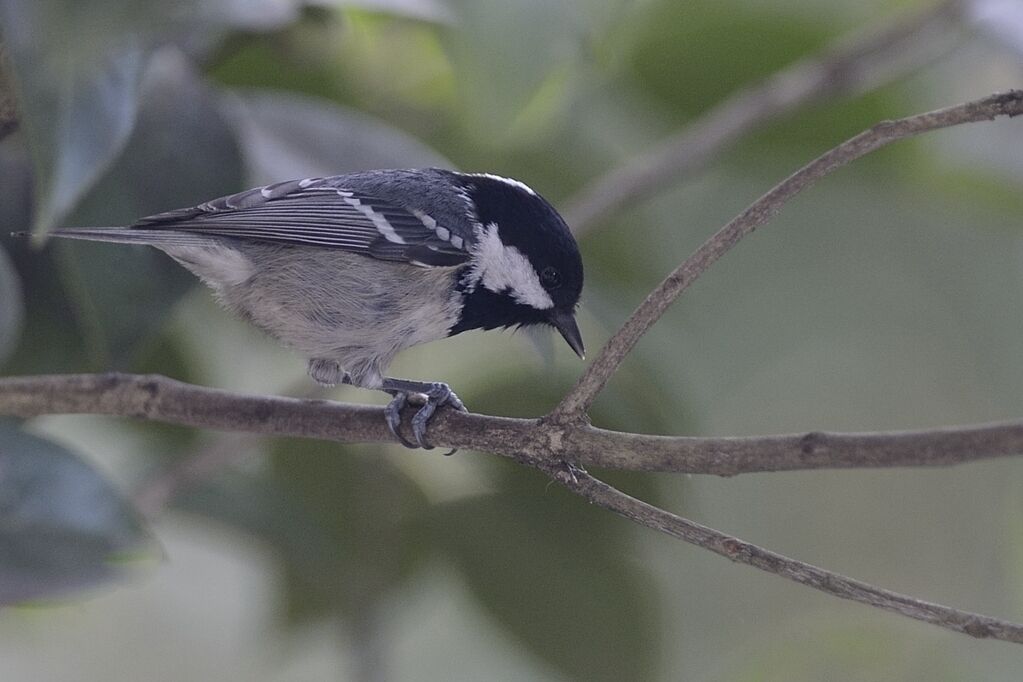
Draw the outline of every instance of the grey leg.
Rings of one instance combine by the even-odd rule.
[[[413,418],[412,423],[413,434],[418,445],[426,450],[435,447],[427,441],[426,433],[429,421],[440,406],[447,405],[459,411],[467,411],[463,403],[447,384],[439,382],[423,382],[389,378],[384,378],[382,388],[396,397],[388,407],[388,424],[394,434],[408,447],[414,447],[399,434],[397,427],[400,423],[400,411],[407,403],[409,393],[419,393],[427,396],[427,401],[418,411]]]
[[[424,382],[389,378],[385,378],[380,389],[392,395],[393,399],[384,410],[388,427],[397,440],[407,447],[413,449],[419,448],[432,449],[433,447],[427,440],[426,433],[429,421],[439,407],[446,405],[461,411],[467,410],[461,401],[447,384],[439,382]],[[322,385],[331,386],[342,384],[353,385],[350,377],[336,360],[321,358],[313,358],[308,360],[308,373],[313,380]],[[422,394],[426,396],[426,401],[413,417],[412,426],[415,442],[409,441],[400,432],[401,412],[409,402],[409,395]]]

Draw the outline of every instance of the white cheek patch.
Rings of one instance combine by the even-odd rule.
[[[472,264],[469,280],[495,293],[508,291],[512,298],[518,302],[540,310],[551,309],[554,304],[548,292],[543,288],[533,267],[525,256],[515,247],[506,245],[500,240],[496,223],[490,223],[484,228],[478,228],[476,243],[472,246]]]

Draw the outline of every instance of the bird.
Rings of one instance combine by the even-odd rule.
[[[385,409],[386,423],[397,441],[409,448],[432,449],[427,433],[429,421],[442,405],[465,412],[466,407],[446,382],[388,378],[385,370],[397,354],[407,348],[470,331],[542,326],[555,328],[578,356],[584,359],[584,345],[575,317],[583,286],[583,264],[576,240],[557,210],[538,193],[520,181],[488,173],[468,173],[438,168],[376,170],[279,182],[143,218],[126,227],[72,227],[50,231],[54,237],[151,246],[163,251],[210,287],[219,303],[308,359],[308,375],[321,385],[345,384],[388,392],[393,397]],[[400,432],[401,411],[411,400],[421,405],[411,420],[413,442]]]

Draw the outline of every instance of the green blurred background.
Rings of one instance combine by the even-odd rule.
[[[100,417],[48,417],[21,424],[0,421],[0,452],[17,453],[27,489],[0,475],[0,514],[40,523],[51,535],[0,530],[0,581],[39,580],[31,603],[0,611],[0,680],[696,680],[1019,680],[1023,648],[972,639],[820,594],[635,526],[571,497],[539,475],[478,452],[449,457],[381,445],[357,447],[220,434]],[[152,372],[236,391],[309,393],[304,362],[218,309],[208,292],[162,254],[132,247],[71,243],[34,250],[6,233],[61,224],[112,225],[272,180],[383,167],[439,165],[520,177],[560,207],[595,177],[657,144],[727,96],[860,27],[883,24],[912,3],[527,0],[0,0],[0,28],[20,94],[23,126],[0,143],[0,365],[3,375],[118,370]],[[812,430],[881,430],[1020,418],[1023,411],[1023,120],[943,131],[884,150],[820,183],[713,268],[645,338],[595,405],[593,421],[604,427],[666,434],[737,435]],[[1008,459],[943,470],[849,471],[710,477],[610,474],[610,480],[649,501],[774,550],[916,597],[1023,621],[1023,464]],[[597,349],[652,286],[714,230],[797,166],[869,124],[1023,85],[1023,4],[1009,1],[996,21],[978,22],[979,2],[954,26],[924,40],[934,59],[882,89],[816,104],[744,138],[702,172],[594,226],[580,240],[588,273],[581,318],[588,349]],[[559,343],[510,334],[474,333],[406,352],[391,369],[398,376],[449,381],[474,411],[513,416],[543,415],[571,385],[582,365]],[[361,402],[382,400],[370,392],[338,390],[331,396]],[[203,470],[180,473],[200,452]],[[134,497],[148,524],[125,503]]]

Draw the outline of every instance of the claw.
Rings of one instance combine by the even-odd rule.
[[[417,449],[419,446],[405,438],[400,432],[401,420],[401,412],[408,401],[408,394],[403,392],[395,392],[392,401],[385,407],[385,418],[390,431],[401,444],[410,449]]]
[[[447,405],[458,411],[467,411],[463,403],[447,384],[439,382],[428,383],[389,378],[385,378],[381,389],[394,396],[385,413],[390,430],[403,445],[410,448],[434,449],[427,437],[428,423],[439,407]],[[400,434],[401,410],[409,404],[421,406],[414,415],[411,424],[415,442],[409,441]],[[452,450],[445,455],[453,454],[458,450]]]
[[[447,405],[459,411],[467,411],[463,403],[447,384],[441,383],[435,383],[430,385],[426,394],[428,399],[425,405],[417,412],[412,421],[412,430],[418,444],[425,449],[432,449],[435,447],[428,441],[426,433],[429,421],[440,406]],[[447,455],[453,454],[458,450],[451,450]]]

